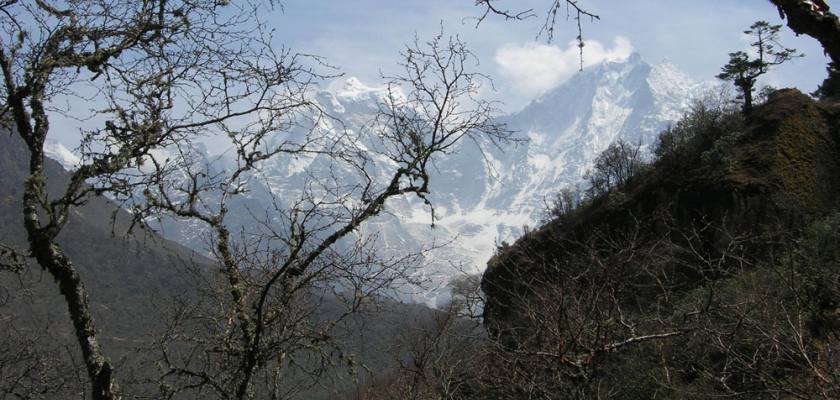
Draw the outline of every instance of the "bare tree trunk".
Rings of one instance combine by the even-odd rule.
[[[59,286],[60,292],[65,299],[79,345],[83,355],[86,369],[91,381],[92,396],[93,400],[113,400],[121,398],[118,385],[113,373],[112,365],[103,352],[96,335],[96,329],[91,313],[86,289],[78,273],[54,239],[55,233],[48,227],[41,227],[39,220],[39,198],[44,198],[44,180],[43,153],[40,147],[34,148],[30,147],[32,151],[30,165],[30,176],[25,183],[24,196],[24,222],[32,255],[42,267],[50,273]]]
[[[58,284],[62,295],[67,303],[77,339],[83,354],[87,372],[91,380],[92,390],[92,398],[96,400],[111,400],[121,398],[111,363],[104,354],[97,339],[95,326],[92,318],[86,289],[74,267],[66,257],[60,247],[45,235],[29,230],[29,237],[32,253],[40,264],[50,273]]]
[[[121,398],[116,380],[113,376],[113,369],[108,358],[104,355],[97,339],[95,326],[91,313],[86,289],[78,273],[55,240],[68,216],[68,207],[48,206],[43,145],[49,129],[49,121],[43,105],[45,89],[39,81],[29,87],[32,96],[28,113],[19,89],[12,80],[12,64],[4,52],[0,52],[0,60],[7,90],[10,109],[19,135],[25,141],[30,152],[29,176],[24,184],[23,203],[23,217],[31,254],[44,269],[52,275],[67,303],[76,336],[82,352],[87,372],[91,380],[92,398],[96,400],[112,400]],[[46,214],[47,223],[41,223],[41,213]]]
[[[751,114],[753,107],[753,89],[752,85],[744,85],[743,89],[744,95],[743,114],[747,115]]]
[[[786,18],[788,27],[797,34],[804,34],[812,37],[819,41],[825,52],[831,59],[829,66],[829,76],[823,84],[821,90],[826,97],[835,97],[839,95],[840,87],[837,83],[840,78],[840,72],[837,68],[840,64],[840,19],[834,14],[830,12],[828,6],[822,7],[814,7],[802,1],[796,0],[769,0],[777,6],[782,17]]]

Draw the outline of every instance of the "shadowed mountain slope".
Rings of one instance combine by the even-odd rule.
[[[481,285],[486,294],[485,325],[498,341],[501,355],[484,364],[487,372],[473,383],[486,398],[527,398],[521,393],[546,393],[547,398],[592,398],[609,392],[620,398],[835,398],[840,392],[838,298],[840,294],[840,135],[840,105],[817,101],[791,88],[775,92],[749,116],[732,113],[696,113],[671,132],[680,144],[659,152],[656,161],[642,169],[625,184],[589,198],[577,207],[499,251],[489,262]],[[527,380],[515,381],[517,368],[525,368]],[[493,381],[514,377],[499,385]]]

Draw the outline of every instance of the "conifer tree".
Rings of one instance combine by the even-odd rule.
[[[782,25],[772,25],[765,21],[757,21],[751,25],[749,29],[744,31],[745,34],[755,37],[755,41],[750,44],[756,54],[756,58],[752,58],[745,51],[739,51],[729,54],[730,58],[729,62],[722,67],[722,72],[716,76],[722,80],[732,81],[740,93],[739,98],[743,99],[743,113],[748,114],[752,111],[753,95],[757,78],[768,72],[771,68],[804,55],[796,53],[796,49],[784,47],[779,41],[779,31]]]

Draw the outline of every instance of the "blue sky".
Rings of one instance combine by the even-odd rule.
[[[554,41],[549,45],[544,38],[535,38],[542,23],[549,0],[500,0],[498,6],[513,9],[534,9],[537,17],[518,22],[506,22],[499,18],[488,18],[477,29],[473,18],[481,14],[472,0],[321,0],[288,0],[283,2],[283,10],[266,16],[269,24],[275,28],[277,40],[297,51],[322,55],[347,76],[355,76],[371,86],[379,82],[379,72],[394,72],[400,48],[417,35],[422,39],[440,31],[441,23],[447,33],[457,34],[468,43],[481,60],[480,70],[492,76],[498,92],[494,97],[504,99],[506,111],[514,111],[542,92],[561,83],[576,71],[576,50],[568,47],[576,35],[574,22],[559,18]],[[697,80],[713,79],[728,58],[727,53],[748,48],[748,41],[742,32],[753,22],[760,19],[779,24],[783,23],[774,7],[767,0],[581,0],[580,4],[602,17],[600,21],[584,23],[584,38],[597,41],[586,47],[585,60],[589,62],[621,57],[635,50],[651,64],[667,58]],[[823,78],[826,59],[817,43],[809,37],[796,37],[784,27],[783,43],[804,52],[807,56],[780,67],[765,78],[764,83],[776,86],[796,86],[811,92]]]
[[[283,7],[263,14],[264,22],[274,29],[275,44],[285,46],[297,52],[322,56],[339,70],[325,72],[345,74],[340,80],[322,83],[324,87],[341,84],[347,77],[356,76],[369,86],[381,85],[380,73],[396,74],[400,50],[417,36],[421,39],[432,37],[443,27],[447,34],[458,34],[480,59],[478,70],[493,78],[496,91],[486,94],[488,98],[502,101],[501,109],[506,112],[517,111],[540,94],[563,82],[577,72],[579,60],[573,41],[577,33],[574,22],[559,17],[554,41],[548,44],[545,37],[536,38],[551,0],[498,0],[497,6],[512,9],[534,9],[536,17],[516,22],[490,16],[477,28],[475,18],[481,14],[474,0],[282,0]],[[589,41],[583,59],[588,63],[625,57],[635,50],[650,64],[667,58],[697,80],[712,80],[729,58],[727,53],[748,48],[749,41],[742,32],[756,20],[763,19],[775,24],[783,23],[774,7],[766,0],[580,0],[580,5],[601,16],[600,22],[584,22],[584,38]],[[823,80],[827,60],[817,42],[809,37],[796,37],[785,27],[783,31],[783,44],[805,53],[805,58],[797,59],[772,71],[759,83],[782,87],[796,86],[810,93]],[[78,145],[78,129],[71,128],[57,131],[51,136],[72,149]],[[55,126],[73,127],[92,124],[74,121],[55,115]],[[829,5],[835,5],[839,0],[830,0]]]

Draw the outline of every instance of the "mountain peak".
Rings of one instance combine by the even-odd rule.
[[[651,68],[650,64],[644,60],[644,58],[637,52],[632,52],[627,58],[615,60],[606,60],[600,64],[600,68],[588,68],[583,71],[591,70],[593,74],[602,74],[608,71],[623,71],[624,73],[628,73],[642,69],[647,69]]]
[[[71,171],[77,168],[81,163],[81,159],[59,142],[55,140],[47,139],[44,144],[44,151],[46,156],[60,163],[66,170]]]
[[[681,80],[690,82],[694,80],[688,76],[680,67],[675,64],[668,58],[664,58],[657,63],[653,65],[651,75],[657,76],[662,75],[668,75],[680,80]]]
[[[606,60],[598,64],[586,68],[565,82],[541,95],[515,114],[533,114],[533,118],[540,119],[554,119],[557,113],[552,111],[559,107],[572,107],[562,116],[567,117],[588,115],[591,102],[583,99],[592,99],[599,90],[607,97],[614,97],[620,91],[633,91],[646,84],[645,79],[650,75],[652,67],[646,62],[638,52],[634,52],[622,60]]]
[[[520,159],[515,161],[520,167],[503,178],[512,183],[506,187],[518,197],[499,198],[498,209],[536,210],[540,205],[530,199],[539,199],[554,193],[560,183],[572,184],[578,182],[596,156],[612,142],[618,139],[648,145],[653,142],[660,131],[679,118],[686,109],[697,88],[696,83],[672,64],[660,64],[655,68],[644,61],[638,53],[634,53],[622,62],[609,61],[585,70],[531,103],[519,112],[509,115],[504,121],[531,139],[518,154]]]
[[[350,77],[345,80],[343,89],[347,91],[362,91],[369,90],[369,87],[362,83],[361,80],[356,77]]]
[[[335,82],[342,85],[333,91],[337,97],[358,99],[370,96],[372,94],[378,93],[383,91],[383,88],[372,87],[365,84],[359,79],[356,77],[349,77],[342,84],[338,82]]]

